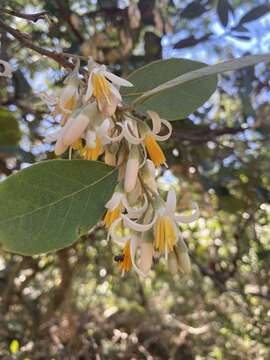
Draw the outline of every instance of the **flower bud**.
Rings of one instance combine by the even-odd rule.
[[[173,276],[174,275],[177,274],[179,269],[178,268],[178,263],[177,258],[174,252],[170,252],[168,256],[168,266],[169,270]]]
[[[140,254],[140,268],[144,274],[148,274],[149,270],[150,271],[152,264],[154,250],[153,247],[153,242],[143,241],[140,246],[141,251]]]
[[[72,145],[75,141],[79,139],[87,127],[89,123],[89,119],[85,114],[81,113],[79,115],[74,118],[70,118],[68,121],[67,126],[63,134],[62,140],[64,145],[68,146]]]
[[[190,273],[191,271],[191,265],[190,258],[188,252],[182,252],[184,253],[179,253],[178,258],[178,266],[181,272],[182,271],[184,273]]]
[[[132,191],[135,187],[137,181],[139,166],[139,161],[140,155],[139,150],[137,146],[133,146],[130,151],[128,159],[126,166],[125,176],[124,189],[126,193],[128,193]]]

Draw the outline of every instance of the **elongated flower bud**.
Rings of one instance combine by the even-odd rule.
[[[68,146],[64,145],[62,140],[62,136],[61,138],[60,136],[56,142],[55,146],[55,150],[54,150],[56,155],[59,156],[61,155],[67,150]]]
[[[190,258],[188,252],[182,252],[184,253],[179,253],[178,258],[179,263],[178,264],[180,270],[184,273],[190,273],[191,271],[191,265]]]
[[[169,270],[173,275],[177,274],[179,269],[178,265],[178,261],[176,256],[174,252],[170,252],[172,253],[169,253],[168,258],[168,266]]]
[[[139,156],[140,158],[139,150],[137,146],[133,146],[130,151],[128,159],[126,166],[125,178],[124,187],[125,192],[128,193],[132,191],[135,187],[137,179],[139,167]]]
[[[78,116],[69,120],[70,123],[69,123],[63,135],[63,144],[67,146],[68,146],[72,145],[75,141],[79,139],[87,127],[89,123],[89,118],[85,115],[81,113]]]
[[[191,271],[191,264],[189,255],[187,249],[187,247],[182,238],[179,238],[179,241],[176,247],[174,248],[174,252],[176,256],[179,270],[184,273],[190,273]]]
[[[152,242],[144,241],[143,241],[140,246],[141,250],[140,257],[140,268],[145,275],[150,271],[152,264],[154,250]]]

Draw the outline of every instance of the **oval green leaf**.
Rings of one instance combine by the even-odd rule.
[[[138,104],[138,108],[143,111],[150,110],[158,112],[160,116],[170,121],[185,118],[205,103],[215,90],[217,85],[217,76],[214,75],[207,78],[199,79],[183,84],[167,90],[148,99],[142,104]],[[122,88],[121,91],[125,101],[129,104],[133,102],[144,93],[158,86],[183,74],[206,66],[206,64],[195,61],[183,59],[171,59],[167,60],[161,60],[153,62],[133,72],[128,78],[134,85],[134,87],[127,88]]]
[[[17,145],[20,140],[21,136],[21,135],[18,122],[16,118],[13,113],[4,108],[0,108],[0,146],[13,146]]]
[[[70,245],[95,225],[101,217],[104,211],[104,206],[111,196],[117,181],[117,170],[100,162],[80,160],[49,160],[34,165],[10,176],[0,184],[0,244],[8,251],[25,255],[31,255],[44,253],[57,250]]]

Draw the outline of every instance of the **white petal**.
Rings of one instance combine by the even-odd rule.
[[[76,96],[76,92],[77,90],[75,87],[71,85],[67,85],[62,91],[60,95],[59,102],[59,106],[61,110],[67,113],[71,113],[72,112],[70,109],[66,109],[65,106],[65,102],[67,102],[71,97]]]
[[[119,103],[122,102],[122,97],[119,91],[114,85],[110,84],[110,87],[111,93],[115,96]]]
[[[0,72],[0,76],[8,77],[12,77],[12,70],[13,72],[12,68],[9,63],[5,61],[0,59],[0,64],[3,65],[4,68],[2,72]]]
[[[115,220],[111,226],[109,232],[109,236],[111,236],[113,241],[119,244],[124,244],[130,239],[130,235],[126,235],[121,237],[122,236],[117,235],[116,230],[116,228],[118,225],[122,220],[123,219],[119,218]]]
[[[124,194],[120,192],[114,192],[110,200],[106,203],[105,207],[111,211],[113,211],[120,203],[124,196]]]
[[[128,213],[129,214],[127,214],[130,219],[134,219],[138,218],[142,216],[146,210],[148,206],[148,202],[147,198],[145,194],[143,194],[144,200],[144,202],[142,206],[138,208],[134,208],[130,207],[125,197],[123,200],[123,204]]]
[[[93,71],[92,71],[89,76],[87,88],[86,94],[85,94],[83,99],[85,103],[86,102],[91,98],[91,97],[93,93],[93,88],[92,79]]]
[[[131,260],[134,270],[140,275],[144,277],[146,276],[146,274],[140,270],[137,266],[135,262],[136,252],[138,240],[137,238],[133,236],[131,239],[130,244],[130,252]]]
[[[132,83],[127,80],[124,79],[108,71],[103,71],[104,76],[110,80],[113,83],[119,86],[130,87],[134,86],[133,85]]]
[[[174,214],[176,210],[176,194],[174,188],[170,188],[170,189],[167,195],[166,208],[166,210],[165,210],[168,215],[174,215]]]
[[[175,220],[178,222],[186,224],[190,223],[198,219],[200,215],[200,211],[198,206],[195,202],[193,205],[193,209],[194,211],[191,215],[187,216],[183,215],[174,215]]]
[[[127,215],[122,215],[123,221],[124,219],[124,224],[129,227],[133,230],[135,231],[142,232],[149,230],[152,228],[156,221],[156,214],[154,217],[151,223],[147,224],[140,224],[129,219]]]
[[[63,134],[63,143],[68,146],[72,145],[75,141],[79,139],[87,127],[89,123],[89,118],[83,114],[79,114],[78,116],[74,118],[69,123],[65,124],[69,126],[64,126],[65,130]]]
[[[55,145],[55,153],[57,156],[61,155],[67,150],[68,146],[66,146],[63,142],[62,137],[59,137]]]
[[[132,135],[128,127],[128,123],[126,120],[123,125],[123,133],[125,138],[126,138],[128,142],[135,145],[139,145],[143,140],[143,138],[138,138]]]
[[[117,123],[121,128],[121,132],[119,133],[120,134],[112,137],[111,137],[107,135],[104,135],[105,138],[109,141],[113,143],[116,142],[120,142],[118,141],[122,140],[123,136],[124,136],[123,131],[123,127],[121,123]]]
[[[168,139],[169,138],[170,138],[172,131],[172,125],[167,120],[163,119],[161,119],[161,123],[165,125],[167,127],[168,131],[169,132],[165,135],[161,136],[156,134],[155,137],[158,141],[164,141]]]
[[[158,134],[160,132],[161,128],[161,121],[160,117],[157,112],[151,111],[147,111],[147,113],[150,117],[152,121],[152,131],[154,134]]]
[[[95,149],[96,147],[96,135],[95,131],[88,130],[86,133],[86,137],[85,138],[87,146],[91,149]]]
[[[146,162],[148,168],[151,175],[151,176],[155,178],[156,174],[156,168],[153,162],[149,159],[147,159]]]

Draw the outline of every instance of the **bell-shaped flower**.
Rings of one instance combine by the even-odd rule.
[[[144,259],[142,251],[149,251],[145,247],[141,248],[142,243],[140,238],[137,233],[132,231],[128,231],[126,235],[122,236],[117,233],[117,229],[123,219],[119,218],[113,224],[110,230],[109,234],[114,242],[123,247],[123,251],[121,255],[116,259],[118,262],[123,274],[128,271],[132,268],[141,276],[145,277],[149,271],[149,263],[147,266],[145,263],[146,272],[143,271],[143,266],[141,266],[141,263]],[[139,249],[140,257],[140,267],[136,263],[136,259],[138,251]],[[147,256],[147,261],[149,258]]]
[[[53,116],[61,115],[61,125],[64,126],[68,118],[72,113],[75,109],[78,103],[79,99],[79,92],[80,80],[78,74],[80,64],[79,60],[74,69],[67,77],[64,82],[65,85],[58,95],[54,94],[55,95],[47,94],[41,94],[40,96],[43,102],[44,102],[49,106],[55,106],[54,110],[52,113]]]
[[[199,216],[199,210],[197,205],[193,204],[194,212],[189,216],[183,215],[179,215],[175,214],[176,208],[176,195],[174,189],[170,189],[168,193],[166,202],[165,204],[161,198],[156,198],[155,206],[155,212],[152,221],[147,224],[142,224],[134,221],[129,218],[125,215],[122,215],[122,219],[124,220],[124,224],[134,231],[143,232],[153,229],[155,241],[155,249],[160,253],[165,253],[166,259],[168,255],[173,250],[177,242],[181,238],[181,234],[177,225],[177,222],[184,223],[189,223],[195,221]]]
[[[70,78],[69,79],[66,85],[62,90],[59,97],[59,100],[56,107],[55,114],[60,113],[62,116],[62,124],[63,126],[67,118],[74,110],[76,106],[77,102],[79,98],[79,90],[78,92],[79,84],[80,80],[76,77],[75,76]]]
[[[157,113],[153,111],[148,111],[148,115],[149,115],[152,121],[152,130],[145,122],[139,121],[135,125],[133,120],[132,123],[129,119],[125,121],[122,126],[123,131],[123,135],[129,143],[138,145],[139,144],[144,144],[148,153],[150,158],[156,166],[159,166],[166,163],[166,159],[164,154],[157,141],[164,141],[168,139],[171,135],[172,131],[172,127],[170,123],[165,119],[161,119]],[[159,135],[161,128],[162,124],[167,128],[168,132],[166,135]],[[138,131],[141,136],[134,135],[134,127],[138,126]],[[131,124],[133,125],[133,129],[131,129]]]
[[[57,131],[53,133],[48,135],[44,140],[48,142],[52,142],[56,141],[55,150],[55,155],[60,155],[64,153],[69,147],[74,145],[76,146],[78,142],[82,137],[91,120],[95,118],[98,114],[96,103],[92,102],[83,108],[79,110],[73,112],[72,116],[70,116],[65,124],[62,128]]]
[[[104,223],[106,228],[109,229],[115,221],[120,218],[122,213],[126,210],[128,218],[134,219],[138,218],[143,215],[147,208],[148,204],[147,197],[144,195],[142,200],[143,204],[138,207],[131,207],[128,202],[126,194],[124,193],[121,185],[119,185],[109,201],[106,203],[105,207],[107,210],[106,214],[104,218]]]
[[[7,77],[11,78],[12,76],[12,72],[13,72],[12,68],[9,63],[5,61],[0,59],[0,66],[1,64],[0,72],[0,76]]]
[[[97,121],[94,121],[94,123],[90,128],[86,130],[85,141],[85,145],[82,151],[82,154],[86,160],[97,160],[99,156],[103,153],[103,147],[107,144],[108,140],[106,139],[106,135],[110,127],[110,123],[109,119],[104,119],[101,124],[97,127]]]
[[[88,64],[90,73],[89,76],[87,89],[86,93],[84,97],[84,102],[87,102],[93,95],[97,102],[100,112],[105,116],[112,116],[115,112],[117,106],[121,103],[122,99],[121,95],[117,87],[123,86],[128,87],[133,86],[130,82],[120,77],[115,75],[108,71],[105,65],[100,65],[96,63],[91,59]]]

